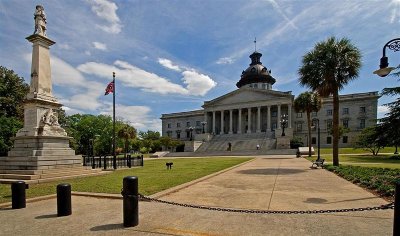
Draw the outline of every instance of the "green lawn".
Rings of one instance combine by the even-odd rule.
[[[369,154],[361,155],[352,155],[346,154],[348,155],[339,155],[339,163],[342,165],[347,165],[367,167],[376,167],[385,168],[400,169],[400,160],[391,159],[390,157],[394,155],[382,155],[374,156]],[[321,154],[321,158],[325,159],[325,162],[330,163],[332,163],[332,155],[330,154]],[[305,157],[309,160],[314,160],[318,157],[314,154],[311,158],[307,157]]]
[[[26,192],[28,198],[47,195],[56,193],[56,186],[60,183],[70,183],[72,187],[72,191],[106,193],[120,193],[121,191],[123,178],[126,176],[138,176],[139,180],[139,192],[145,195],[149,195],[199,178],[210,174],[230,167],[249,160],[253,158],[245,158],[216,157],[212,158],[198,158],[176,159],[171,160],[163,159],[158,159],[146,161],[143,168],[135,168],[123,170],[119,170],[107,175],[72,179],[62,181],[31,185]],[[11,189],[10,185],[0,184],[0,203],[11,201]],[[172,170],[166,170],[165,163],[170,161],[174,163]]]
[[[339,154],[369,154],[371,153],[363,149],[345,148],[340,148],[339,150]],[[393,147],[387,147],[385,148],[380,150],[379,153],[389,153],[393,154],[395,150],[395,148]],[[332,148],[321,148],[320,153],[323,154],[332,154]],[[316,153],[317,151],[316,147],[315,146],[314,149]],[[400,149],[399,150],[400,152]]]

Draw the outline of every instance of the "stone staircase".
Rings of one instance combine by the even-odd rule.
[[[80,177],[92,176],[103,175],[111,172],[106,171],[102,171],[101,169],[92,169],[89,167],[78,166],[76,167],[63,167],[50,169],[40,170],[0,170],[0,184],[10,184],[16,181],[22,180],[27,184],[34,184],[46,182],[55,181]]]
[[[277,148],[276,147],[276,139],[273,138],[271,134],[261,133],[256,133],[252,134],[247,134],[237,135],[227,134],[214,136],[210,141],[204,143],[197,149],[196,153],[201,153],[222,152],[227,151],[230,142],[232,146],[232,152],[248,151],[252,151],[256,150],[256,146],[260,145],[260,151],[265,151]]]

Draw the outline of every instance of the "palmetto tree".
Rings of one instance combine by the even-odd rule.
[[[311,112],[318,112],[321,107],[321,100],[318,94],[316,93],[308,92],[304,92],[299,95],[294,101],[294,108],[296,112],[306,112],[307,118],[308,136],[308,140],[309,152],[308,156],[311,156]]]
[[[136,137],[136,133],[137,133],[135,128],[126,124],[118,131],[118,137],[124,139],[125,141],[125,152],[124,156],[126,159],[126,154],[128,151],[128,140]]]
[[[338,150],[339,138],[339,91],[350,81],[358,77],[360,66],[361,68],[361,54],[358,48],[353,45],[349,40],[345,38],[338,40],[334,37],[330,37],[325,41],[320,42],[315,45],[314,49],[303,56],[302,65],[298,72],[300,76],[299,80],[302,85],[311,88],[312,91],[316,91],[322,97],[333,96],[333,165],[338,166],[339,164]]]

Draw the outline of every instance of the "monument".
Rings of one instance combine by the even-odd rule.
[[[14,138],[14,146],[8,153],[8,157],[0,157],[0,179],[7,179],[7,174],[15,174],[11,177],[17,179],[16,173],[21,174],[36,175],[44,172],[26,171],[29,170],[49,170],[54,169],[67,168],[71,171],[83,170],[82,165],[82,156],[75,155],[75,151],[69,147],[69,142],[70,138],[58,122],[58,116],[57,111],[62,106],[52,92],[52,84],[49,48],[56,43],[47,37],[46,29],[47,22],[43,6],[38,5],[34,14],[35,24],[35,28],[34,33],[26,38],[30,42],[33,44],[32,55],[31,74],[30,89],[25,101],[24,108],[24,124],[23,128],[19,130]]]

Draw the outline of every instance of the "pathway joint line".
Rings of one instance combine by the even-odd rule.
[[[276,185],[277,179],[279,175],[279,171],[282,163],[282,161],[280,161],[279,164],[277,171],[276,177],[275,178],[274,183],[271,194],[270,200],[268,206],[268,208],[266,209],[270,210],[270,206],[272,201],[273,196]]]

